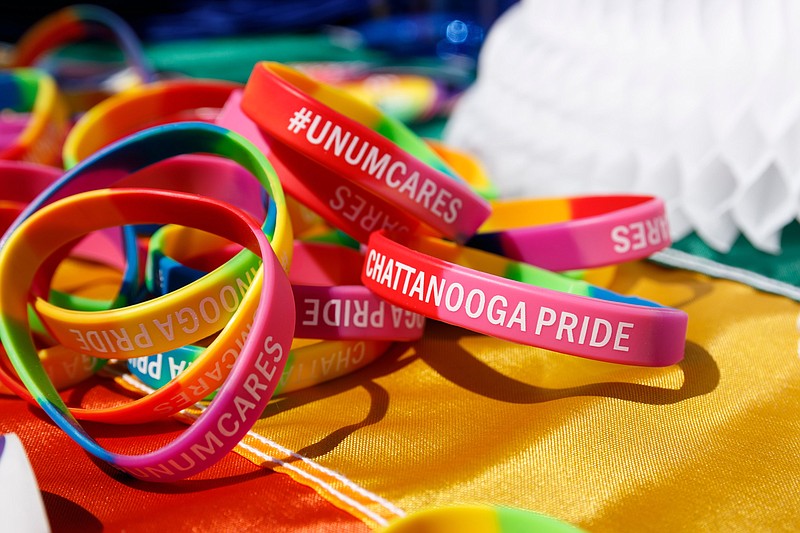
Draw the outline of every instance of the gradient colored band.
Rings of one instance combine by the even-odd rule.
[[[219,460],[236,445],[258,419],[277,386],[290,346],[293,329],[293,302],[288,279],[262,230],[250,216],[227,204],[186,193],[144,190],[102,190],[85,193],[62,200],[35,213],[5,239],[0,250],[0,309],[0,338],[23,382],[50,418],[90,453],[137,478],[158,481],[175,481],[197,473]],[[237,348],[236,361],[214,402],[180,437],[158,450],[140,455],[126,455],[109,452],[92,439],[77,422],[45,375],[28,328],[26,311],[29,288],[38,265],[49,255],[65,243],[87,232],[110,226],[136,223],[176,223],[215,232],[259,254],[264,260],[238,309],[217,340],[233,346],[243,330],[248,332]],[[69,224],[53,224],[53,219],[75,221]]]
[[[652,196],[632,195],[614,195],[610,196],[581,196],[577,197],[494,201],[492,213],[475,235],[465,245],[488,251],[550,270],[559,271],[598,267],[644,258],[668,246],[671,242],[663,200]]]
[[[200,308],[209,298],[217,302],[222,292],[244,285],[250,286],[259,259],[245,250],[223,266],[185,287],[158,298],[120,309],[89,313],[59,308],[39,298],[34,305],[51,335],[63,345],[93,356],[127,358],[147,355],[191,344],[220,330],[232,315],[234,309],[222,308],[219,314],[203,315]],[[55,200],[84,191],[113,185],[128,174],[149,165],[177,155],[197,152],[218,154],[236,161],[253,174],[264,187],[270,200],[268,215],[262,227],[287,271],[290,262],[292,249],[292,230],[287,216],[282,190],[277,177],[265,157],[238,134],[211,124],[186,122],[165,125],[142,131],[102,150],[72,169],[28,206],[15,223],[16,227],[34,212]],[[109,342],[88,342],[88,338],[113,340]],[[128,339],[121,343],[112,339]]]
[[[363,284],[391,303],[435,319],[506,340],[597,360],[644,366],[666,366],[680,361],[683,357],[688,316],[680,310],[663,307],[643,299],[624,296],[521,263],[510,261],[495,255],[458,246],[439,239],[424,237],[408,239],[412,249],[393,240],[381,231],[371,236],[362,273]],[[501,273],[512,275],[521,281],[500,277]]]
[[[489,206],[447,167],[431,148],[400,123],[380,113],[378,109],[354,98],[339,89],[314,81],[298,71],[277,63],[263,62],[256,65],[245,88],[241,104],[243,111],[272,138],[291,149],[287,154],[272,151],[288,167],[292,168],[292,160],[302,156],[311,159],[382,197],[448,237],[461,241],[472,235],[489,214]]]
[[[196,362],[191,368],[167,385],[147,396],[125,404],[108,408],[96,409],[71,408],[71,413],[78,419],[114,423],[136,423],[166,418],[204,398],[209,392],[217,390],[227,376],[249,330],[249,325],[235,333],[226,336],[236,339],[232,342],[222,334],[205,349],[195,354]],[[141,338],[131,338],[112,331],[108,335],[90,333],[81,338],[83,342],[100,351],[105,344],[113,342],[120,346],[143,342]],[[14,372],[6,367],[6,373],[0,366],[0,378],[14,393],[30,402],[36,402],[15,378]],[[61,346],[55,355],[63,361],[63,366],[73,367],[79,364],[88,365],[93,363],[86,360],[87,356]],[[220,294],[220,305],[235,309],[249,287],[241,285]],[[201,306],[200,314],[214,312],[214,302],[206,301]],[[252,321],[252,309],[240,316],[239,322]],[[59,220],[49,220],[52,225],[61,224]],[[49,366],[60,367],[55,363]],[[31,329],[35,327],[31,320]],[[252,278],[257,274],[254,270]],[[187,315],[185,310],[181,316]],[[40,352],[43,362],[45,358]]]

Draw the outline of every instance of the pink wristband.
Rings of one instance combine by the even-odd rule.
[[[639,299],[626,297],[580,282],[573,283],[582,295],[568,294],[538,287],[460,266],[402,245],[377,231],[370,239],[361,279],[367,287],[394,304],[432,318],[502,339],[602,361],[648,366],[666,366],[682,360],[687,326],[687,314]],[[446,256],[456,246],[437,239],[420,238],[413,241],[413,245]],[[489,263],[502,258],[473,250],[473,264],[484,260]],[[506,269],[535,268],[523,264],[510,262]],[[545,277],[555,275],[540,271]]]
[[[559,271],[599,267],[644,258],[668,246],[671,242],[663,200],[652,196],[632,195],[590,196],[493,201],[493,213],[467,245],[550,270]]]
[[[418,157],[427,157],[429,162],[437,161],[446,168],[429,147],[399,124],[381,115],[377,110],[337,89],[317,82],[299,72],[278,63],[263,62],[255,65],[245,88],[241,104],[243,110],[272,139],[292,149],[285,153],[273,152],[290,169],[297,157],[307,157],[380,196],[432,227],[443,235],[461,242],[473,235],[490,213],[489,205],[463,182],[448,175]],[[393,141],[414,143],[408,146],[397,144]]]
[[[262,153],[266,154],[279,176],[285,192],[319,215],[329,223],[360,242],[366,243],[371,232],[383,229],[398,232],[433,232],[417,219],[380,197],[308,158],[292,156],[292,149],[274,141],[268,141],[264,134],[252,120],[244,114],[240,106],[243,91],[235,90],[216,119],[216,123],[240,134],[253,143]],[[286,166],[285,161],[290,161],[291,166]]]

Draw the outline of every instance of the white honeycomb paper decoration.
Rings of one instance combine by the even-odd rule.
[[[446,141],[476,154],[485,164],[503,196],[544,196],[606,192],[636,192],[656,194],[665,199],[674,239],[683,237],[693,229],[715,250],[727,252],[741,231],[756,248],[778,254],[782,228],[800,214],[800,0],[523,0],[508,10],[492,27],[480,55],[477,81],[458,103],[444,133]]]

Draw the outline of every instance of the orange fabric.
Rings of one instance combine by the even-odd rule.
[[[53,532],[72,531],[84,533],[96,531],[156,532],[203,531],[256,531],[289,532],[306,530],[355,533],[369,530],[363,523],[326,502],[313,491],[283,475],[260,469],[235,454],[231,454],[208,471],[188,481],[170,485],[147,483],[135,480],[99,462],[94,461],[38,410],[7,396],[0,396],[0,433],[14,432],[21,438],[33,466]],[[152,447],[175,436],[184,426],[176,421],[162,424],[132,427],[88,424],[88,430],[110,448],[132,452],[145,451],[140,444],[142,436],[146,435]],[[85,385],[71,390],[66,396],[73,401],[85,401],[95,405],[119,401],[120,397],[106,387]]]

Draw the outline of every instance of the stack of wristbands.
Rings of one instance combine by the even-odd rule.
[[[599,361],[653,367],[672,365],[683,358],[688,316],[682,311],[607,290],[616,264],[644,258],[671,243],[662,200],[643,194],[501,201],[478,161],[443,144],[422,140],[401,123],[348,92],[313,79],[289,66],[267,61],[256,64],[246,86],[214,80],[155,80],[151,76],[89,108],[70,129],[57,84],[46,73],[30,68],[0,71],[0,98],[6,107],[27,112],[28,125],[10,124],[0,147],[0,211],[4,233],[0,245],[0,381],[5,389],[37,405],[86,451],[139,479],[166,482],[190,477],[220,460],[250,430],[274,395],[297,391],[355,371],[380,357],[395,342],[412,342],[423,336],[426,319],[434,319],[505,340]],[[210,403],[181,435],[164,447],[135,456],[108,451],[86,432],[81,421],[127,424],[160,421],[210,399]],[[108,363],[122,366],[154,391],[136,400],[101,408],[66,405],[58,391],[90,377]],[[62,161],[67,171],[41,165]]]

